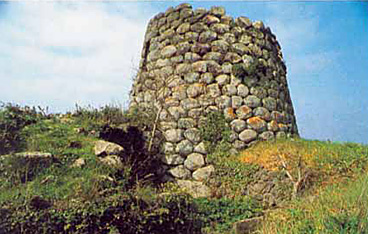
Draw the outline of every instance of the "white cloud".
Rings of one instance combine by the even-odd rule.
[[[117,11],[113,11],[111,7],[103,3],[84,3],[73,4],[51,3],[28,3],[23,2],[8,4],[10,16],[0,21],[0,70],[0,80],[3,85],[0,88],[0,100],[28,103],[24,100],[39,100],[41,104],[46,100],[51,100],[47,105],[53,106],[52,100],[57,100],[65,106],[72,106],[78,101],[86,103],[90,102],[97,105],[106,104],[112,100],[126,101],[131,84],[131,79],[135,72],[133,68],[138,66],[146,24],[152,14],[147,14],[147,7],[142,11],[132,3],[128,4],[120,3]]]

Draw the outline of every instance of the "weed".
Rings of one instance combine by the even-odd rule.
[[[213,231],[220,233],[229,232],[231,228],[233,223],[240,220],[258,216],[262,213],[259,204],[248,198],[244,197],[238,197],[235,199],[224,198],[216,199],[199,198],[194,201],[198,207],[198,211],[201,215],[201,217],[207,228],[205,228],[205,233],[213,233]]]
[[[230,133],[231,133],[230,129],[222,112],[211,112],[206,116],[206,121],[199,129],[202,138],[206,143],[209,154],[220,151],[221,152],[228,152],[229,146],[228,141],[229,143]]]

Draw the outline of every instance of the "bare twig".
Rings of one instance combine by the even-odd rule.
[[[160,114],[162,110],[162,106],[161,105],[156,115],[156,117],[153,127],[152,134],[151,132],[151,137],[148,148],[148,152],[151,152],[154,139],[157,126]]]
[[[293,195],[292,193],[293,198],[296,198],[299,192],[299,191],[303,184],[305,182],[309,175],[309,172],[306,172],[303,176],[302,170],[303,166],[302,165],[302,160],[300,156],[298,160],[297,171],[297,179],[296,179],[292,176],[290,171],[288,170],[286,162],[282,159],[282,157],[278,154],[279,161],[281,162],[283,170],[284,170],[290,180],[292,181],[293,185]]]

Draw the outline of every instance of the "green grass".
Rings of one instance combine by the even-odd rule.
[[[212,189],[212,197],[195,199],[191,198],[179,189],[164,189],[141,181],[129,180],[132,166],[126,165],[122,171],[102,165],[92,151],[99,131],[105,124],[116,125],[130,123],[137,127],[152,123],[147,120],[148,113],[141,113],[137,109],[125,114],[116,106],[107,106],[102,108],[77,108],[77,112],[60,117],[42,116],[35,111],[25,112],[19,107],[0,112],[2,118],[7,120],[2,124],[3,142],[9,145],[9,153],[24,151],[38,151],[52,153],[56,160],[51,164],[31,164],[20,157],[10,156],[0,161],[0,228],[4,228],[22,233],[41,233],[46,230],[56,233],[107,233],[112,230],[129,230],[125,233],[185,233],[188,228],[194,233],[217,233],[231,233],[232,224],[239,220],[258,216],[264,213],[262,204],[243,194],[248,184],[254,182],[254,174],[261,170],[277,171],[279,176],[286,177],[280,165],[280,158],[287,163],[287,168],[293,176],[297,175],[298,165],[302,162],[304,172],[309,170],[313,172],[309,182],[297,199],[283,203],[281,207],[267,213],[266,220],[258,232],[265,233],[368,233],[368,177],[367,173],[368,157],[368,146],[352,143],[338,143],[297,139],[286,139],[259,143],[237,155],[229,155],[228,129],[222,116],[217,113],[209,118],[209,126],[201,126],[202,137],[208,140],[216,139],[216,144],[212,144],[208,161],[216,166],[215,174],[206,182]],[[52,202],[52,207],[45,210],[32,210],[28,204],[35,195]],[[84,158],[87,164],[81,168],[71,168],[72,163],[79,158]],[[13,133],[6,125],[16,126]],[[135,182],[127,186],[128,180]],[[284,193],[291,193],[286,188]]]
[[[53,201],[76,198],[87,200],[94,200],[102,190],[112,186],[113,183],[118,184],[115,177],[116,170],[105,166],[99,163],[93,151],[93,142],[97,139],[90,136],[77,133],[76,129],[79,127],[72,118],[67,122],[54,118],[39,121],[34,124],[27,126],[20,132],[26,141],[22,143],[22,149],[28,151],[33,151],[48,152],[53,154],[56,160],[51,166],[45,167],[42,165],[33,165],[29,168],[23,167],[26,163],[22,157],[9,156],[9,160],[4,160],[8,169],[7,178],[2,178],[0,185],[2,189],[0,193],[0,204],[10,200],[14,203],[14,199],[23,202],[33,196],[38,195]],[[70,168],[71,164],[79,157],[86,159],[86,165],[81,168]],[[27,181],[17,179],[30,172],[28,170],[35,170],[34,176]],[[80,142],[79,147],[75,148],[71,147],[71,142]]]
[[[320,188],[317,195],[314,195],[312,202],[309,198],[305,198],[292,202],[289,207],[285,207],[269,214],[262,229],[262,233],[327,233],[331,234],[338,233],[368,233],[368,175],[364,174],[355,180],[351,180],[346,183],[330,185],[325,188]]]

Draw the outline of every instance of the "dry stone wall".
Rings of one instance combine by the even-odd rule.
[[[224,7],[213,7],[209,10],[202,8],[192,9],[190,4],[181,4],[174,8],[170,8],[164,13],[159,13],[150,20],[146,31],[139,70],[134,82],[131,94],[131,107],[136,106],[148,110],[154,107],[158,115],[158,125],[165,137],[162,160],[169,175],[179,179],[193,178],[197,180],[203,180],[211,174],[215,168],[211,165],[207,165],[205,144],[202,140],[198,127],[205,122],[207,114],[212,111],[222,111],[232,130],[231,142],[235,150],[241,150],[256,141],[288,136],[298,133],[286,77],[286,69],[279,44],[269,28],[259,21],[253,22],[245,17],[233,18],[225,14]]]

